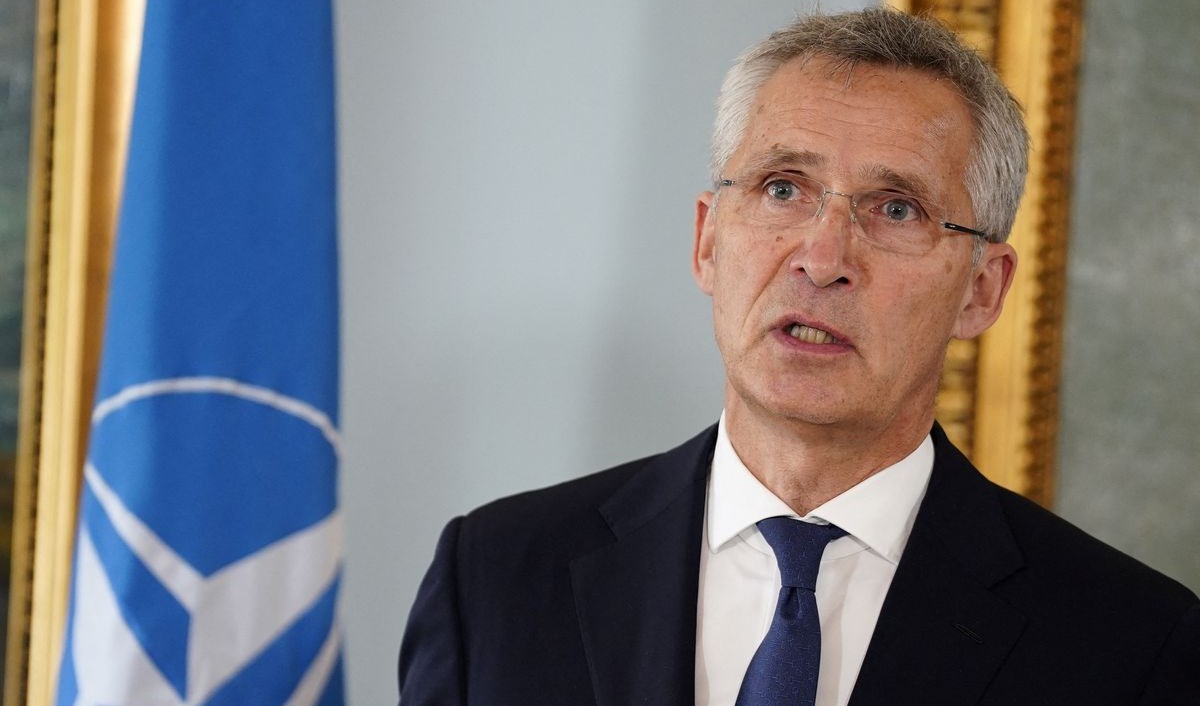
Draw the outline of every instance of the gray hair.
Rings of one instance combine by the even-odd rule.
[[[741,55],[727,74],[718,97],[710,166],[714,183],[723,178],[721,173],[743,138],[758,91],[782,65],[794,59],[826,58],[832,61],[836,70],[850,70],[859,62],[925,71],[949,80],[965,100],[975,127],[965,181],[978,229],[988,233],[991,242],[1003,242],[1011,231],[1023,189],[1027,166],[1028,137],[1019,104],[987,63],[937,21],[887,9],[869,9],[858,12],[803,17],[773,34]]]

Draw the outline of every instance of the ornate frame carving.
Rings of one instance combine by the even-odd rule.
[[[1058,395],[1069,204],[1082,14],[1081,0],[1030,0],[1020,3],[997,0],[893,0],[888,4],[905,11],[930,14],[941,19],[996,65],[1002,77],[1025,108],[1031,139],[1030,168],[1025,194],[1010,241],[1019,252],[1020,264],[1002,318],[977,341],[955,341],[949,350],[937,412],[953,438],[992,479],[1045,505],[1052,504],[1058,418]]]
[[[78,490],[90,419],[91,400],[97,372],[111,245],[114,231],[144,4],[142,0],[83,0],[75,2],[39,0],[36,80],[32,134],[26,291],[22,357],[21,414],[14,520],[14,559],[4,691],[4,705],[52,703],[66,612]]]

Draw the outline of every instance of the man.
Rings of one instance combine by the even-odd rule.
[[[933,22],[880,9],[797,21],[743,55],[721,88],[714,142],[713,189],[698,198],[693,270],[698,286],[712,297],[715,335],[726,369],[725,408],[718,425],[674,450],[555,487],[498,501],[448,524],[412,611],[400,656],[401,704],[853,704],[1200,704],[1200,602],[1192,592],[1092,539],[1044,510],[984,480],[934,423],[934,400],[947,342],[983,333],[998,317],[1017,262],[1005,240],[1013,221],[1025,173],[1026,135],[1016,103],[985,64]],[[793,579],[795,554],[812,566],[805,578]]]

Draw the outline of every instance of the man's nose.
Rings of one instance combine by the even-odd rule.
[[[852,200],[848,195],[830,191],[825,196],[822,207],[810,222],[801,229],[800,242],[792,255],[791,269],[802,272],[818,287],[826,287],[840,282],[849,283],[852,268],[848,260],[850,246],[855,226]]]

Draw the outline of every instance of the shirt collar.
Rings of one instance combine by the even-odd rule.
[[[818,507],[801,519],[823,521],[838,525],[867,548],[893,563],[897,563],[906,543],[931,474],[934,455],[932,440],[928,435],[915,451],[895,464],[878,472]],[[746,532],[757,534],[756,522],[774,516],[800,517],[756,479],[738,457],[728,438],[724,414],[720,420],[709,482],[706,516],[709,550],[715,553],[734,538]]]

